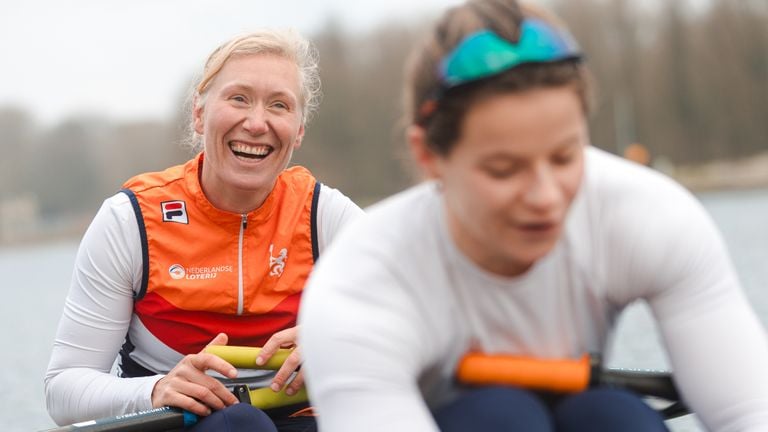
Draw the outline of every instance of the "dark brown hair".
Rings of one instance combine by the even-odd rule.
[[[564,24],[554,16],[540,9],[521,5],[514,0],[470,0],[462,5],[449,9],[442,17],[426,40],[412,52],[406,68],[406,82],[404,95],[406,124],[417,124],[425,128],[428,146],[439,155],[447,155],[459,137],[463,120],[469,108],[478,101],[498,93],[520,92],[534,88],[572,86],[582,104],[585,114],[589,113],[591,102],[591,79],[584,64],[574,60],[551,63],[524,64],[490,77],[471,82],[443,91],[437,72],[439,62],[466,36],[480,29],[489,29],[505,39],[515,42],[519,39],[519,29],[524,17],[537,17],[558,28],[565,28]],[[424,118],[424,108],[433,102],[437,94],[441,95]]]

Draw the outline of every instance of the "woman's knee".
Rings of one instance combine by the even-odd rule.
[[[647,432],[668,431],[660,414],[647,405],[640,397],[633,393],[627,391],[615,389],[593,389],[567,398],[558,404],[554,411],[555,423],[558,431],[568,432],[573,431],[585,432],[594,431],[617,431],[632,432],[637,431]]]
[[[449,404],[436,410],[434,414],[441,431],[446,432],[474,431],[479,430],[492,432],[497,431],[553,431],[553,424],[549,413],[543,402],[533,392],[512,388],[490,387],[468,391],[457,399]]]
[[[239,403],[215,412],[199,421],[191,430],[191,432],[231,432],[242,431],[277,432],[275,425],[265,413],[249,404],[243,403]]]

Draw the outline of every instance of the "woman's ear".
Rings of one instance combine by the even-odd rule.
[[[426,178],[435,179],[441,178],[440,167],[440,157],[428,146],[426,132],[423,127],[416,125],[410,125],[406,131],[406,136],[412,156],[415,161],[424,173]]]
[[[295,150],[301,147],[305,133],[305,126],[302,124],[299,129],[293,148]]]
[[[197,134],[202,135],[204,134],[203,119],[203,106],[200,95],[195,95],[192,102],[193,106],[192,113],[194,130]]]

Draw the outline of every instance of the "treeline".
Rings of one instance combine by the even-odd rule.
[[[554,7],[567,21],[584,48],[598,84],[597,105],[591,123],[594,144],[620,154],[630,143],[643,143],[655,158],[664,158],[675,164],[744,157],[768,150],[768,4],[763,0],[713,0],[705,6],[674,0],[663,1],[656,8],[628,0],[559,0]],[[364,205],[403,188],[413,181],[399,123],[403,62],[430,17],[389,24],[364,34],[348,34],[334,21],[313,37],[320,52],[324,100],[294,161],[308,166],[323,182],[340,189]],[[91,216],[101,200],[115,192],[123,181],[134,174],[180,163],[191,155],[180,146],[187,120],[181,113],[173,119],[124,124],[97,117],[72,119],[42,130],[28,113],[8,106],[0,111],[0,202],[22,196],[33,196],[45,217],[84,213]]]
[[[627,0],[559,0],[559,11],[571,25],[586,51],[600,88],[598,108],[593,123],[593,139],[597,145],[620,153],[631,142],[638,142],[648,147],[655,156],[665,156],[675,163],[701,162],[716,159],[745,157],[768,149],[768,4],[766,0],[711,0],[704,9],[701,1],[691,2],[698,8],[688,7],[683,0],[666,0],[659,3],[659,8],[648,10],[647,3]]]

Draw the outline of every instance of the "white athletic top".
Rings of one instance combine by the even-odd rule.
[[[110,372],[129,328],[133,314],[134,293],[139,291],[142,278],[142,249],[134,210],[126,194],[118,193],[104,202],[84,236],[78,251],[72,281],[54,342],[51,358],[45,378],[45,392],[48,412],[56,423],[62,425],[84,420],[124,414],[152,408],[151,394],[155,384],[163,375],[135,378],[120,378]],[[318,248],[321,253],[341,229],[362,214],[362,210],[339,191],[322,184],[318,204]],[[157,356],[175,356],[178,363],[182,355],[167,348]],[[133,325],[141,325],[136,319]]]
[[[448,231],[441,194],[434,183],[421,184],[369,208],[368,215],[345,230],[321,258],[309,280],[300,308],[300,338],[305,358],[304,368],[313,405],[318,409],[321,430],[334,432],[437,431],[429,410],[455,397],[454,368],[461,355],[469,350],[576,359],[586,352],[602,352],[618,312],[636,299],[646,300],[657,320],[682,394],[707,427],[717,431],[768,431],[768,347],[764,330],[744,297],[721,238],[704,209],[688,192],[662,175],[594,148],[586,149],[585,178],[569,212],[563,237],[550,253],[520,277],[499,277],[478,267],[456,247]]]

